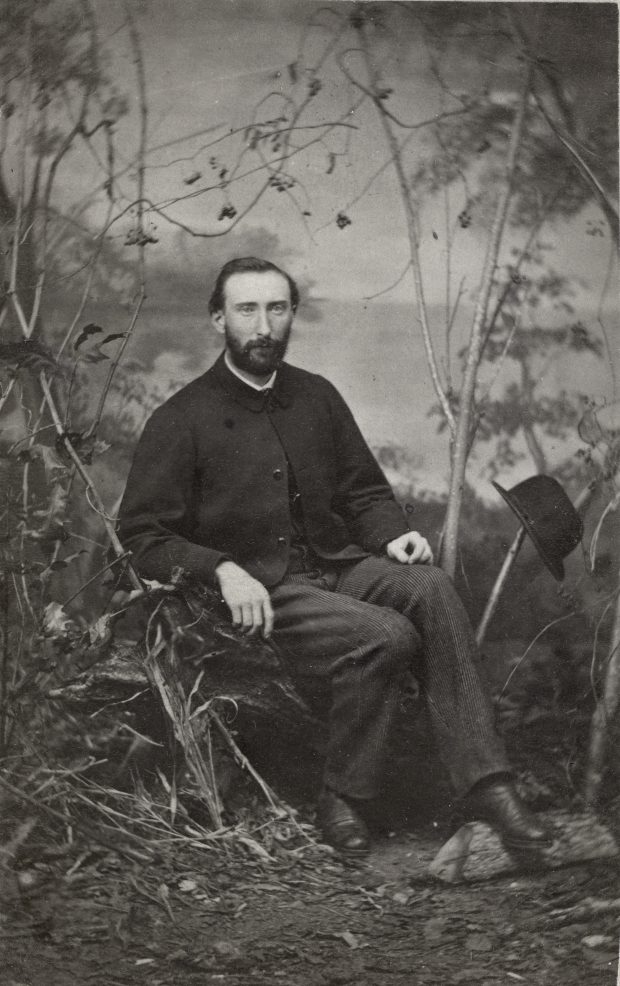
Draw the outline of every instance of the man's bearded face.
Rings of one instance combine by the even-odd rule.
[[[294,315],[291,304],[288,280],[277,272],[266,271],[258,273],[241,273],[232,275],[226,283],[224,293],[224,310],[215,314],[214,321],[216,329],[224,334],[228,353],[236,367],[259,382],[265,382],[277,368],[286,353]]]

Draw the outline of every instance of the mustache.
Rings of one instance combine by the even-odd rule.
[[[265,339],[258,340],[246,343],[244,347],[244,351],[250,351],[253,349],[278,349],[281,345],[281,343],[277,341]]]

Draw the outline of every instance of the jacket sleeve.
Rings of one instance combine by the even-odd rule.
[[[191,533],[194,528],[194,494],[196,475],[196,452],[192,433],[182,413],[164,405],[153,414],[147,423],[136,450],[119,513],[119,537],[125,549],[132,553],[132,559],[140,575],[145,578],[168,582],[176,568],[181,569],[189,576],[211,584],[215,584],[215,569],[228,555],[191,541]]]
[[[335,437],[336,460],[334,464],[337,478],[333,507],[344,519],[355,541],[366,550],[376,554],[382,552],[386,544],[409,530],[404,514],[387,480],[362,435],[348,406],[335,388],[328,382],[333,433]]]

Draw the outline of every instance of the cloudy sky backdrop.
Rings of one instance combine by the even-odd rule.
[[[163,383],[190,379],[212,362],[218,345],[206,315],[210,273],[227,257],[259,250],[288,267],[308,289],[313,300],[300,310],[290,361],[327,375],[340,387],[373,445],[396,441],[418,457],[420,487],[446,489],[448,448],[427,413],[434,400],[414,310],[411,273],[400,278],[409,260],[406,225],[393,169],[386,166],[386,149],[373,107],[366,102],[347,116],[346,111],[360,96],[328,57],[319,70],[323,87],[306,119],[339,119],[342,125],[286,164],[295,184],[290,193],[269,189],[228,237],[220,235],[231,222],[217,218],[227,204],[242,212],[257,194],[265,175],[250,174],[225,190],[214,188],[220,168],[233,169],[245,138],[233,135],[252,121],[270,120],[287,111],[287,98],[296,91],[294,73],[321,60],[349,3],[323,4],[305,0],[136,0],[133,5],[143,45],[149,109],[147,192],[176,222],[217,238],[192,237],[153,214],[147,227],[159,241],[148,248],[149,296],[129,356],[140,360]],[[573,281],[575,316],[599,332],[601,315],[620,372],[616,266],[609,235],[597,209],[590,205],[571,220],[545,225],[543,238],[552,248],[552,267]],[[410,122],[426,121],[452,104],[433,76],[427,43],[413,16],[401,31],[378,41],[377,54],[384,65],[384,80],[393,90],[388,106],[395,115]],[[123,26],[123,6],[115,0],[95,2],[101,38],[111,53],[110,66],[120,90],[130,94],[130,112],[119,125],[120,144],[128,169],[120,183],[128,201],[135,195],[135,174],[130,166],[137,147],[138,118],[134,60]],[[570,68],[578,99],[595,106],[617,55],[612,31],[607,48],[590,51],[588,35],[556,15],[548,42]],[[447,256],[443,196],[421,201],[420,231],[426,294],[433,325],[440,332],[445,313]],[[455,332],[457,344],[468,330],[488,229],[488,216],[474,210],[470,227],[459,231],[449,255],[452,301],[462,282],[463,298]],[[483,74],[496,101],[513,99],[516,62],[506,56],[486,65],[463,49],[449,61],[447,87],[461,92],[479,87]],[[610,367],[585,357],[578,365],[569,357],[557,360],[546,370],[549,389],[576,389],[597,398],[613,397]],[[64,178],[67,196],[91,188],[96,167],[85,151],[76,153]],[[411,132],[407,161],[411,172],[429,147],[425,128]],[[483,454],[472,463],[471,478],[482,490],[489,490]],[[584,17],[608,17],[612,5],[585,4]],[[132,219],[127,215],[110,229],[121,244]],[[341,229],[334,220],[342,210],[352,223]],[[102,219],[96,204],[89,214],[94,226]],[[499,394],[507,379],[499,377],[492,393]],[[452,4],[438,3],[448,19]],[[308,130],[298,138],[305,143],[314,136]],[[359,71],[354,52],[347,64]],[[453,216],[461,204],[455,191]],[[240,170],[252,162],[242,155]],[[531,461],[519,468],[531,473]]]

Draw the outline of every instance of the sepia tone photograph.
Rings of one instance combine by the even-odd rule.
[[[410,0],[0,0],[0,986],[507,986],[620,986],[620,225],[618,195],[618,7],[616,3]]]

